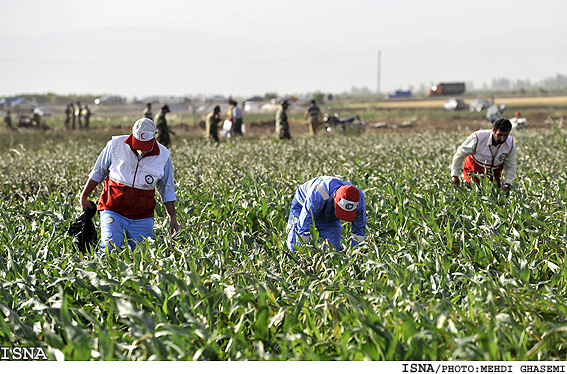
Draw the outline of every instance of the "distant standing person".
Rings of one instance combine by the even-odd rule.
[[[214,111],[209,112],[206,118],[205,124],[206,128],[206,132],[207,138],[212,139],[217,145],[219,144],[218,129],[218,124],[220,121],[220,106],[216,105],[213,110]]]
[[[151,103],[147,103],[145,109],[143,110],[143,114],[145,118],[149,118],[152,119],[153,117],[152,109],[152,105]]]
[[[71,104],[69,104],[66,106],[65,113],[65,120],[64,125],[65,123],[65,127],[68,131],[71,127],[71,113],[72,109],[71,108]]]
[[[237,102],[233,100],[229,100],[230,107],[230,111],[228,117],[228,118],[232,123],[231,134],[237,136],[242,135],[242,127],[243,119],[242,110],[240,106],[238,106]]]
[[[309,115],[309,120],[308,124],[310,135],[314,136],[318,126],[321,113],[320,108],[316,105],[316,101],[311,99],[311,103],[307,109],[304,115],[304,118],[307,118]]]
[[[41,128],[41,116],[38,111],[37,111],[33,109],[31,110],[33,118],[33,122],[37,129]]]
[[[91,112],[90,107],[89,105],[86,105],[84,110],[85,128],[86,129],[88,129],[89,128]]]
[[[166,114],[170,112],[168,105],[164,105],[161,109],[160,113],[158,115],[156,120],[157,132],[156,137],[157,135],[157,141],[161,144],[168,148],[171,146],[170,134],[176,134],[168,128],[166,117]]]
[[[70,103],[69,105],[71,113],[71,117],[72,129],[75,130],[76,128],[76,113],[75,108],[73,103]]]
[[[291,139],[290,130],[286,111],[289,105],[287,100],[283,100],[280,107],[277,111],[275,116],[275,120],[276,132],[279,133],[279,138],[288,140]]]
[[[11,115],[11,113],[8,109],[4,118],[4,122],[5,126],[8,130],[12,130],[14,129],[13,127]]]
[[[512,126],[510,120],[503,118],[494,121],[492,130],[480,130],[472,133],[458,148],[452,160],[451,173],[452,183],[456,186],[460,186],[460,180],[459,175],[462,169],[465,182],[469,187],[471,180],[476,183],[480,183],[479,176],[486,176],[490,181],[494,181],[500,188],[502,171],[504,170],[505,174],[505,180],[502,188],[504,192],[508,193],[516,176],[517,164],[517,146],[514,141],[514,137],[509,136]]]
[[[79,128],[80,130],[83,126],[82,125],[82,109],[81,105],[79,101],[76,102],[77,106],[75,112],[77,119]]]

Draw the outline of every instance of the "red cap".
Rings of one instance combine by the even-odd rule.
[[[355,220],[357,207],[360,199],[360,192],[357,188],[352,185],[344,185],[339,187],[335,193],[335,214],[338,219],[351,222]]]

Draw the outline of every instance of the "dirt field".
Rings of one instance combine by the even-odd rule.
[[[437,132],[458,131],[472,131],[490,127],[490,123],[484,119],[485,112],[471,113],[467,110],[448,113],[443,111],[442,107],[447,97],[416,100],[360,100],[336,101],[332,103],[334,109],[338,108],[343,115],[359,114],[366,123],[366,133],[387,133],[431,131]],[[567,117],[567,96],[551,96],[547,97],[493,97],[494,103],[507,105],[504,116],[513,116],[515,111],[520,111],[529,121],[529,129],[548,128],[552,126],[547,119],[551,117],[556,120]],[[103,125],[110,131],[123,131],[130,127],[124,124],[141,113],[144,105],[136,104],[126,105],[109,105],[105,106],[91,105],[94,114],[93,118],[112,118],[109,125]],[[205,113],[192,114],[187,111],[168,113],[168,122],[173,130],[181,136],[203,136]],[[246,136],[275,136],[274,114],[267,112],[251,113],[245,112]],[[289,111],[292,136],[303,136],[309,133],[307,121],[303,119],[303,107]],[[64,106],[51,106],[54,116],[46,118],[48,124],[54,124],[56,129],[62,126]],[[160,104],[154,104],[154,114],[158,114]],[[224,113],[226,103],[221,103],[221,113]],[[474,98],[463,98],[468,105]],[[323,111],[325,105],[320,105]]]

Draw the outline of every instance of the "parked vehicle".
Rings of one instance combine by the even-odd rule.
[[[34,100],[32,100],[24,98],[17,98],[10,103],[10,108],[17,112],[27,112],[36,108],[39,104]]]
[[[336,131],[344,132],[352,132],[361,133],[365,131],[365,122],[360,119],[359,115],[355,115],[347,117],[341,118],[337,112],[333,116],[329,116],[326,112],[322,123],[317,130],[317,132],[321,131],[325,131],[329,133]]]
[[[402,98],[411,97],[412,95],[411,91],[406,91],[398,90],[393,94],[391,94],[387,97],[392,98]]]
[[[38,113],[41,116],[50,116],[51,114],[51,110],[43,107],[37,107],[34,109],[34,113]]]
[[[26,115],[21,115],[18,119],[18,128],[31,128],[47,130],[49,129],[45,121],[41,121],[41,123],[38,123],[34,118],[34,117]]]
[[[472,102],[469,107],[469,111],[474,112],[480,112],[485,109],[486,109],[494,104],[490,101],[486,99],[481,98],[477,98],[472,101]]]
[[[465,92],[465,82],[455,82],[453,83],[439,83],[433,86],[427,92],[427,96],[453,95],[457,95],[461,94]]]
[[[108,95],[95,99],[95,104],[98,105],[110,105],[125,104],[126,102],[126,98],[121,96],[113,95]]]
[[[518,130],[527,128],[529,126],[529,122],[527,118],[521,116],[521,112],[516,112],[514,117],[513,117],[509,119],[512,124],[512,129],[518,129]]]
[[[446,111],[464,110],[468,108],[467,107],[466,103],[461,99],[455,98],[451,98],[448,100],[443,105],[443,109]]]
[[[487,108],[486,119],[492,123],[494,123],[497,119],[502,118],[502,114],[506,106],[502,104],[498,106],[494,104],[493,104]]]
[[[508,119],[512,125],[512,130],[516,129],[519,130],[527,128],[529,126],[529,122],[527,118],[521,116],[521,112],[516,112],[514,117]],[[488,108],[486,118],[492,123],[493,123],[500,118],[503,118],[502,113],[505,109],[505,105],[495,106],[497,105],[493,105]]]

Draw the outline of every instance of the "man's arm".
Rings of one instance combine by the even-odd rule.
[[[460,182],[459,174],[461,174],[464,160],[467,156],[473,154],[475,151],[477,143],[477,137],[473,132],[458,148],[453,158],[451,168],[451,176],[452,182],[455,186],[459,186]]]
[[[170,236],[172,237],[176,236],[179,230],[179,225],[177,221],[175,204],[176,198],[174,188],[174,183],[173,168],[171,158],[169,158],[166,163],[164,169],[164,177],[156,182],[156,187],[162,198],[168,216],[170,231]]]
[[[89,178],[86,183],[82,192],[80,196],[80,203],[83,211],[87,209],[88,208],[95,208],[95,206],[92,206],[88,199],[89,196],[92,191],[98,186],[99,182],[94,181],[93,179]]]
[[[314,189],[310,189],[307,196],[302,208],[297,226],[297,231],[302,243],[308,243],[311,241],[310,228],[313,224],[313,220],[318,214],[321,210],[323,206],[325,201],[318,192]]]
[[[509,154],[506,158],[504,162],[505,180],[503,189],[506,193],[510,188],[515,178],[517,169],[517,148],[516,139],[514,139],[514,143],[512,149]]]
[[[357,208],[357,213],[355,219],[352,223],[351,232],[351,247],[364,244],[366,237],[366,223],[367,219],[365,205],[365,200],[363,194],[361,190],[359,204]]]
[[[177,221],[176,214],[175,201],[170,201],[165,203],[164,203],[168,216],[169,220],[170,234],[171,237],[175,237],[177,234],[179,230],[179,225]]]
[[[87,208],[96,208],[90,205],[88,198],[89,196],[108,174],[111,162],[111,141],[109,141],[97,159],[97,160],[93,169],[89,175],[89,178],[86,183],[80,196],[80,203],[83,210]]]

